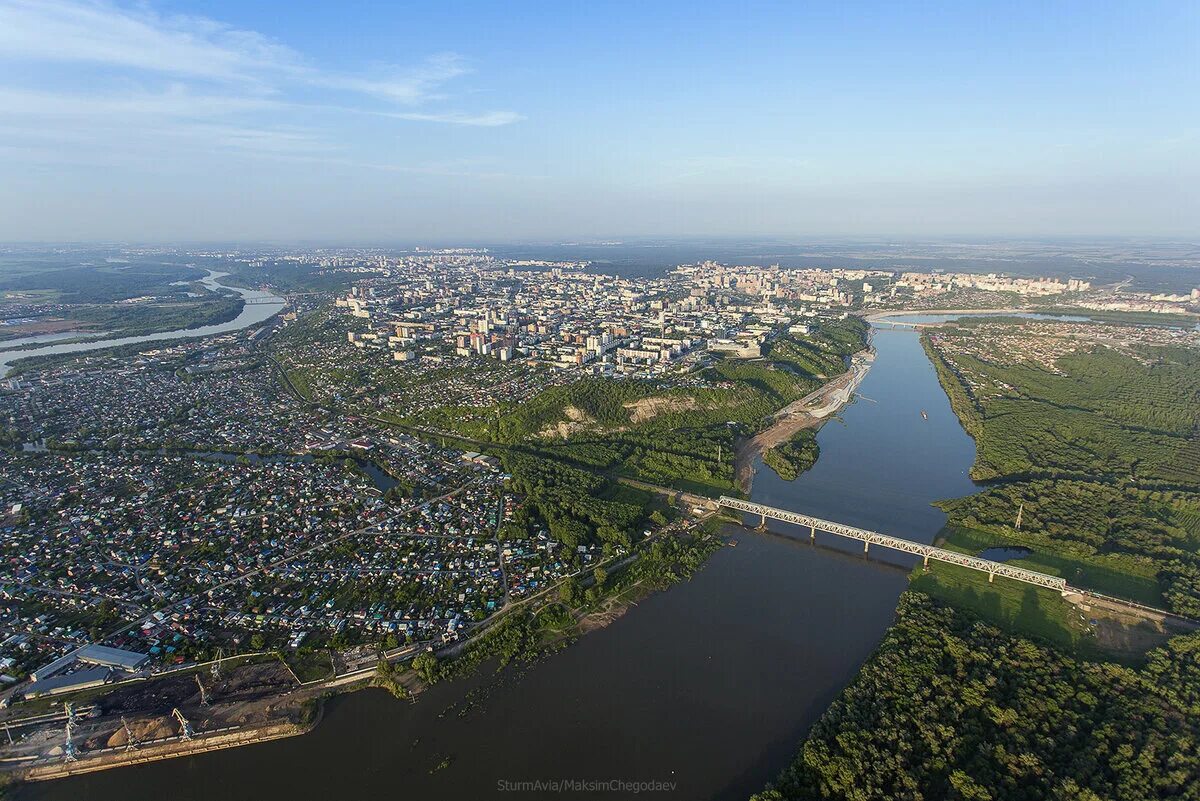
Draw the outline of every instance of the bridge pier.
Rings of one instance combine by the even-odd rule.
[[[922,557],[923,568],[928,570],[932,559],[987,573],[991,584],[998,575],[1065,593],[1070,590],[1065,579],[929,545],[858,528],[789,511],[726,496],[722,496],[718,502],[720,506],[740,511],[748,517],[759,515],[758,530],[765,530],[768,517],[790,524],[810,527],[810,539],[815,543],[816,528],[844,537],[861,540],[864,544],[864,558],[868,558],[871,543]],[[743,518],[747,526],[752,525]]]

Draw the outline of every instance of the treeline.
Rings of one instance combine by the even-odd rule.
[[[927,596],[908,591],[901,597],[896,622],[858,676],[823,715],[776,786],[754,796],[755,801],[794,799],[933,799],[1085,801],[1200,798],[1200,633],[1175,638],[1151,653],[1141,669],[1078,660],[1050,647],[1007,634],[966,613],[938,604]]]
[[[607,471],[651,483],[704,493],[729,491],[733,485],[733,470],[728,457],[733,453],[735,436],[742,428],[724,422],[707,424],[701,420],[673,429],[657,423],[619,431],[578,433],[566,440],[554,440],[532,443],[525,447],[553,458],[567,460],[588,469]]]
[[[983,433],[983,412],[982,407],[975,398],[970,386],[961,378],[953,364],[948,361],[939,350],[932,346],[928,336],[922,335],[920,339],[922,347],[934,368],[940,383],[947,395],[952,409],[966,432],[978,443]],[[978,479],[979,466],[978,459],[972,470],[972,476]]]
[[[248,287],[269,286],[284,292],[336,292],[349,288],[354,282],[384,275],[382,273],[332,269],[325,268],[318,264],[300,264],[292,262],[267,262],[254,266],[244,264],[224,266],[223,269],[232,269],[231,277],[223,282]]]
[[[1092,482],[1039,480],[994,486],[970,496],[939,502],[939,506],[948,513],[953,524],[971,528],[1010,528],[1012,537],[1039,547],[1050,546],[1057,552],[1085,555],[1121,553],[1156,561],[1194,556],[1200,535],[1194,513],[1200,506],[1200,495],[1183,492],[1159,492]],[[1017,513],[1021,515],[1021,529],[1015,529]]]
[[[1200,494],[1178,491],[1151,491],[1087,481],[1041,480],[996,485],[974,495],[938,503],[947,513],[953,530],[949,542],[970,541],[978,545],[1022,545],[1035,551],[1025,562],[1032,569],[1064,576],[1071,584],[1159,606],[1190,617],[1200,617],[1200,583],[1191,581],[1200,574],[1197,546],[1200,541]],[[1018,530],[1016,515],[1022,516]]]
[[[865,347],[870,325],[860,317],[849,316],[841,320],[822,321],[809,335],[785,335],[772,342],[765,355],[771,361],[788,366],[810,376],[831,377],[844,371],[846,358]]]

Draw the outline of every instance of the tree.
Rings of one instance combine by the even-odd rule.
[[[565,546],[573,549],[584,542],[588,537],[588,528],[580,522],[568,517],[558,517],[550,521],[549,526],[550,534]]]
[[[387,690],[397,699],[405,699],[409,697],[408,689],[400,682],[395,666],[385,659],[379,659],[377,666],[374,684]]]
[[[578,583],[574,576],[569,576],[560,583],[559,594],[560,600],[565,604],[574,606],[579,594],[579,588]]]
[[[593,572],[594,585],[597,589],[601,589],[605,584],[609,574],[601,567],[597,567]]]
[[[412,668],[422,680],[429,684],[435,683],[437,679],[438,669],[439,664],[437,658],[430,652],[424,652],[415,656],[412,662]]]

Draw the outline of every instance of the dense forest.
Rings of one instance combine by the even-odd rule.
[[[1093,346],[1059,357],[1054,372],[1028,360],[1009,365],[960,351],[944,355],[945,346],[934,349],[941,379],[978,445],[977,461],[972,474],[976,479],[1035,476],[1128,479],[1149,487],[1200,486],[1200,351],[1181,347],[1138,347],[1133,354],[1120,353],[1108,347]],[[975,325],[966,323],[939,332],[938,338],[952,347],[955,339],[977,337]]]
[[[384,276],[382,272],[330,269],[315,263],[301,263],[290,261],[276,261],[261,259],[252,265],[240,262],[225,264],[213,268],[231,270],[232,274],[221,282],[231,285],[252,288],[267,286],[284,293],[315,292],[339,292],[349,288],[355,281]]]
[[[755,797],[761,801],[788,799],[1200,799],[1200,633],[1170,638],[1162,647],[1119,654],[1128,664],[1112,663],[1073,606],[1030,587],[981,585],[977,576],[942,566],[929,573],[918,571],[898,607],[897,620],[872,658],[816,725],[777,785]],[[1063,576],[1071,583],[1200,617],[1200,445],[1200,355],[1189,349],[1135,345],[1122,351],[1098,345],[1075,347],[1049,361],[1020,357],[1008,339],[1005,352],[988,353],[987,342],[1005,324],[1012,335],[1022,321],[964,321],[922,338],[954,409],[978,445],[974,476],[989,483],[980,493],[939,503],[949,516],[944,545],[973,554],[996,544],[1030,548],[1016,564]],[[1025,341],[1034,351],[1045,343],[1029,336]]]
[[[784,481],[793,481],[801,474],[809,469],[816,463],[820,451],[815,432],[809,429],[802,429],[787,441],[769,449],[763,455],[763,462],[775,471]]]
[[[101,266],[64,266],[57,269],[14,271],[0,274],[0,292],[28,292],[43,293],[42,300],[66,303],[109,303],[140,296],[173,294],[180,292],[180,287],[172,284],[180,281],[195,282],[206,275],[205,271],[190,266],[155,263],[137,263],[133,264],[109,264]]]
[[[902,595],[895,623],[859,675],[823,715],[775,787],[753,796],[756,801],[795,799],[967,799],[1084,801],[1200,798],[1200,633],[1176,638],[1150,653],[1141,668],[1080,660],[1045,645],[1006,633],[970,615],[911,591]]]
[[[971,475],[989,482],[986,491],[940,504],[950,516],[948,546],[1015,544],[1034,549],[1021,565],[1063,576],[1075,585],[1166,608],[1185,615],[1200,616],[1200,447],[1200,354],[1190,348],[1137,345],[1123,352],[1102,345],[1085,345],[1058,357],[1051,370],[1031,360],[993,359],[976,347],[960,347],[959,342],[981,340],[980,325],[994,332],[1002,324],[1019,333],[1022,321],[973,321],[938,330],[936,345],[924,340],[956,412],[977,443],[977,461]]]
[[[72,308],[69,313],[71,319],[84,323],[96,330],[107,332],[115,336],[134,336],[180,329],[187,329],[223,323],[233,320],[241,313],[244,304],[241,298],[212,294],[201,298],[162,303],[141,303],[133,305],[91,305]]]
[[[1084,481],[1042,479],[995,485],[973,495],[940,503],[954,525],[968,532],[951,534],[951,542],[968,538],[982,546],[1008,544],[1027,546],[1035,551],[1027,561],[1033,569],[1063,575],[1070,583],[1153,604],[1161,603],[1157,575],[1165,569],[1195,563],[1200,537],[1200,495],[1181,491],[1155,491]],[[1200,605],[1179,599],[1170,608],[1185,614],[1200,614]],[[1015,528],[1017,512],[1022,516],[1020,529]],[[1136,586],[1139,576],[1145,578],[1142,590]],[[1164,576],[1162,589],[1167,590],[1170,581]]]
[[[514,525],[515,530],[527,531],[534,520],[543,523],[553,537],[572,549],[583,543],[597,540],[608,546],[630,547],[636,527],[650,511],[651,495],[643,491],[620,485],[600,475],[559,462],[515,451],[506,451],[503,456],[504,469],[511,475],[511,488],[526,498],[525,504],[518,510]]]

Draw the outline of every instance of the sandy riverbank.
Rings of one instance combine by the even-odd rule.
[[[811,393],[776,412],[769,427],[739,444],[735,457],[735,478],[740,489],[749,497],[753,481],[755,461],[767,450],[788,440],[802,429],[818,427],[849,402],[858,386],[866,375],[874,358],[874,350],[869,346],[853,356],[848,370]]]
[[[851,368],[844,374],[827,383],[818,389],[775,413],[772,424],[765,430],[739,444],[735,457],[735,477],[738,487],[748,496],[752,488],[755,461],[767,450],[788,440],[799,431],[808,428],[817,428],[848,403],[869,369],[874,353],[868,342],[868,347],[853,356]],[[863,316],[868,322],[885,321],[890,317],[916,315],[998,315],[1028,312],[1027,308],[993,308],[986,309],[887,310],[871,312]],[[938,325],[942,323],[931,323],[923,325]]]

